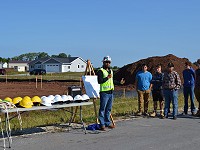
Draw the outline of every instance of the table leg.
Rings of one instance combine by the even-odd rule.
[[[84,129],[86,135],[86,129],[83,121],[82,114],[82,106],[80,106],[80,119]]]
[[[5,127],[7,135],[9,146],[10,149],[11,147],[12,139],[11,138],[11,134],[9,122],[9,118],[8,113],[5,113]]]
[[[74,122],[78,109],[78,105],[77,107],[76,105],[75,112],[73,112],[73,115],[72,122]]]

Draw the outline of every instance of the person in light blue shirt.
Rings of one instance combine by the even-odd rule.
[[[136,88],[138,95],[138,110],[137,115],[140,115],[145,114],[143,115],[148,116],[148,108],[149,98],[151,90],[151,86],[152,74],[146,70],[148,69],[148,68],[146,64],[142,64],[142,70],[137,72],[136,77]],[[142,112],[142,106],[144,102],[144,112]]]

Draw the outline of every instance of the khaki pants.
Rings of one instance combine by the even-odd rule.
[[[150,94],[150,92],[152,91],[148,90],[143,91],[137,90],[138,94],[138,111],[141,112],[142,112],[142,105],[144,105],[144,113],[147,113],[148,111],[148,106]]]

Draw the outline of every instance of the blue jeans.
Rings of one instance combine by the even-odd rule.
[[[188,99],[190,95],[191,105],[191,111],[193,114],[196,110],[194,103],[194,86],[190,86],[192,87],[184,87],[183,91],[184,97],[184,113],[186,113],[187,115],[188,109]]]
[[[178,112],[178,91],[176,90],[164,89],[163,91],[165,100],[165,104],[164,113],[165,116],[168,116],[168,112],[170,107],[170,101],[172,102],[173,106],[173,116],[177,116]]]
[[[99,115],[99,119],[101,126],[109,126],[111,123],[110,117],[112,106],[113,98],[113,94],[106,94],[108,93],[101,92],[100,95],[100,102]]]

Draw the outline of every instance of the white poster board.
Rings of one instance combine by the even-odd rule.
[[[84,75],[86,76],[82,76],[82,79],[85,87],[86,93],[90,98],[99,98],[100,96],[99,97],[100,88],[100,84],[98,84],[97,76],[95,75],[90,76],[88,75]]]

